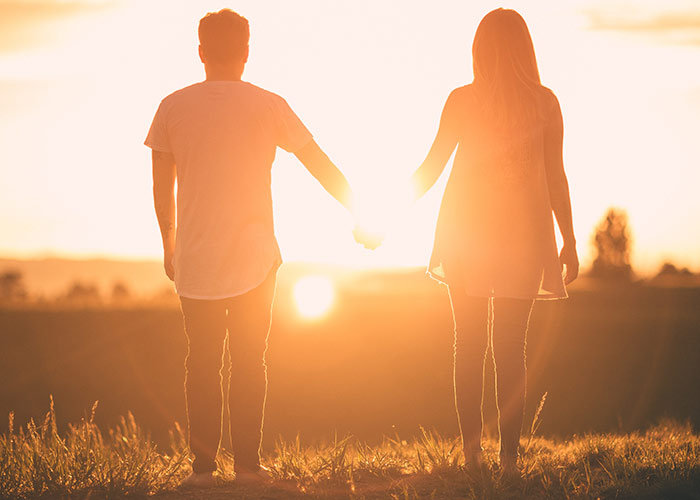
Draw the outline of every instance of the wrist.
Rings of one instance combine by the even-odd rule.
[[[339,200],[341,204],[347,209],[350,214],[355,215],[358,205],[355,193],[351,190],[350,190],[343,199]]]
[[[172,252],[174,251],[175,243],[175,238],[173,233],[172,235],[168,235],[163,237],[162,242],[164,251],[167,252]]]
[[[414,202],[421,198],[425,194],[425,190],[421,186],[417,179],[415,177],[411,179],[409,190],[410,189],[411,202]]]

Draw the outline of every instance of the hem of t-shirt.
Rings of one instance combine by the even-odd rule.
[[[278,259],[270,266],[261,281],[239,292],[213,295],[205,295],[182,293],[178,290],[176,290],[178,296],[189,299],[202,300],[220,300],[239,296],[249,292],[261,285],[267,278],[272,271],[278,269],[282,263],[281,259]]]
[[[144,145],[156,151],[169,153],[170,151],[171,153],[170,148],[146,142],[144,142]]]

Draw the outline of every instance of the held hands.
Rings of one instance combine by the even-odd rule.
[[[370,189],[363,190],[362,195],[357,197],[353,204],[353,213],[355,217],[355,226],[353,230],[353,235],[357,243],[361,244],[367,249],[374,250],[381,245],[389,229],[397,224],[407,211],[412,200],[412,192],[407,186],[403,187],[394,182],[390,189],[381,190],[375,186]]]
[[[579,263],[575,243],[565,243],[561,250],[559,258],[562,269],[565,273],[564,279],[566,286],[572,282],[577,278],[579,271]]]
[[[384,234],[377,232],[373,232],[364,228],[360,223],[356,223],[355,227],[353,230],[353,236],[356,242],[363,245],[367,249],[374,250],[382,244],[384,238]]]
[[[380,204],[370,202],[365,198],[354,205],[355,226],[353,230],[353,236],[356,242],[364,246],[366,249],[373,250],[377,249],[382,243],[386,235],[387,230],[385,218],[381,213],[383,211]]]

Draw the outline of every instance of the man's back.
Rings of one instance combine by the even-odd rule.
[[[228,297],[244,293],[261,283],[272,267],[281,261],[273,226],[270,175],[277,145],[292,153],[311,141],[311,135],[284,100],[279,96],[243,81],[203,81],[175,92],[162,101],[146,141],[153,150],[172,153],[177,167],[178,190],[177,199],[177,236],[174,260],[176,285],[179,295],[192,298],[213,299]]]

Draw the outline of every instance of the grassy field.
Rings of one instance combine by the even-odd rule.
[[[484,443],[486,464],[482,469],[464,469],[458,439],[423,430],[420,437],[406,441],[397,436],[387,437],[379,444],[371,446],[350,437],[337,438],[326,444],[305,447],[298,440],[280,441],[264,461],[274,476],[272,484],[259,486],[237,486],[233,480],[231,456],[223,452],[218,473],[220,485],[210,489],[186,490],[177,487],[190,470],[190,461],[180,428],[172,429],[169,450],[159,450],[129,414],[116,426],[103,434],[90,416],[59,434],[52,410],[42,422],[11,430],[0,437],[0,497],[4,499],[62,498],[67,499],[135,498],[154,495],[155,499],[280,499],[539,499],[700,499],[700,437],[687,426],[668,422],[654,427],[643,433],[586,435],[559,441],[534,436],[535,423],[521,441],[522,451],[521,475],[505,475],[498,469],[496,443],[488,440]]]

